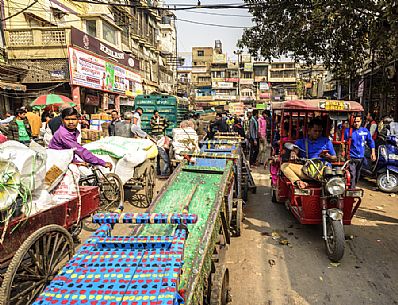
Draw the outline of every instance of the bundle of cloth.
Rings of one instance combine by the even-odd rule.
[[[193,128],[189,127],[185,128],[174,128],[172,131],[173,140],[172,143],[173,148],[175,157],[178,160],[182,160],[184,156],[181,156],[181,152],[185,151],[198,152],[199,150],[198,140],[198,136],[196,132]]]
[[[111,162],[113,166],[113,172],[118,175],[124,185],[131,177],[132,179],[134,172],[134,168],[143,163],[148,159],[152,159],[156,157],[158,153],[157,147],[155,143],[148,139],[128,138],[116,136],[110,136],[97,141],[86,144],[84,147],[97,156],[107,162]],[[85,172],[84,174],[89,174],[89,172]]]

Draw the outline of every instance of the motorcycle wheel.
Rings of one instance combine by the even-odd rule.
[[[390,193],[398,191],[398,175],[394,173],[390,172],[389,175],[389,179],[387,179],[387,173],[385,172],[377,176],[377,185],[380,190],[387,193]]]
[[[328,217],[326,227],[327,239],[325,240],[326,250],[329,259],[333,262],[339,262],[342,258],[344,254],[345,246],[345,239],[344,228],[342,222],[337,220],[333,220]]]

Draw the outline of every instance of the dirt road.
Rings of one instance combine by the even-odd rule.
[[[231,282],[232,305],[339,304],[351,305],[368,304],[389,305],[398,303],[398,198],[372,190],[375,186],[371,183],[365,183],[366,193],[362,205],[353,221],[353,226],[346,226],[346,234],[354,236],[352,240],[347,240],[345,255],[340,265],[332,265],[326,256],[320,226],[301,226],[286,209],[284,205],[272,203],[269,185],[269,176],[263,172],[253,173],[258,186],[257,194],[251,196],[245,211],[244,229],[241,237],[233,239],[228,254],[227,264],[230,270]],[[282,245],[278,242],[287,238],[289,245]]]

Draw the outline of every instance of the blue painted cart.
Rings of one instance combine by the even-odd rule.
[[[93,217],[93,222],[101,224],[99,228],[85,243],[54,279],[33,304],[38,305],[60,304],[120,305],[178,305],[184,302],[178,290],[179,280],[184,262],[184,245],[187,237],[189,224],[195,224],[198,219],[196,215],[183,213],[160,214],[156,213],[112,213],[108,214],[98,214]],[[113,227],[116,223],[131,224],[176,224],[174,234],[170,236],[111,236]]]

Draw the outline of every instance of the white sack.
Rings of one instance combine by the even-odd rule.
[[[16,199],[18,195],[20,180],[20,175],[18,170],[15,165],[11,162],[7,161],[0,161],[0,210],[4,210],[9,208]]]
[[[44,182],[45,174],[45,157],[41,154],[34,151],[25,146],[23,147],[18,145],[14,146],[8,146],[10,145],[2,146],[9,141],[0,146],[0,160],[10,161],[15,164],[19,171],[21,175],[21,183],[27,188],[32,191],[41,188]]]
[[[47,210],[53,207],[58,204],[58,203],[53,200],[49,192],[45,190],[36,190],[32,195],[32,200],[27,202],[27,203],[22,205],[22,211],[25,215],[30,216],[34,215],[42,211]]]
[[[80,177],[80,172],[78,167],[74,164],[70,164],[68,169],[63,178],[59,184],[52,192],[52,199],[58,203],[62,203],[78,196],[78,185]]]

